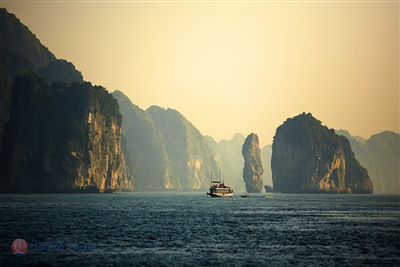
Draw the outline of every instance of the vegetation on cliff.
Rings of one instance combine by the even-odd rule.
[[[75,66],[71,62],[67,62],[66,60],[59,59],[41,68],[37,69],[38,74],[42,77],[49,83],[51,83],[62,80],[68,84],[75,82],[82,83],[84,82],[83,77],[80,71],[76,70]]]
[[[35,68],[39,68],[45,66],[50,63],[56,60],[56,58],[47,48],[43,46],[33,33],[24,25],[20,21],[14,14],[8,13],[5,8],[0,8],[0,50],[7,48],[14,52],[20,53],[32,63]]]
[[[334,129],[329,129],[311,115],[303,113],[293,118],[287,119],[282,125],[277,128],[273,143],[271,163],[273,184],[274,189],[281,192],[305,193],[309,192],[352,193],[372,193],[373,187],[367,172],[359,163],[355,158],[346,138],[336,135]]]

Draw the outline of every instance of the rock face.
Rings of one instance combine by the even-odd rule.
[[[265,185],[264,188],[266,189],[266,192],[270,192],[271,191],[267,191],[270,188],[272,188],[272,180],[271,163],[272,145],[270,144],[268,144],[261,149],[261,156],[263,168],[264,169],[263,180]]]
[[[153,106],[144,111],[132,103],[129,98],[119,91],[114,91],[113,95],[118,101],[122,113],[124,117],[123,133],[126,139],[129,152],[132,160],[135,180],[135,189],[144,191],[151,190],[204,190],[209,187],[211,171],[218,173],[218,167],[213,155],[200,132],[181,114],[175,110],[162,108],[157,106]]]
[[[252,132],[251,134],[247,136],[242,148],[242,153],[244,160],[243,179],[246,185],[246,192],[251,193],[261,193],[263,186],[262,174],[264,172],[261,160],[261,152],[260,152],[258,136]]]
[[[289,118],[282,125],[277,128],[274,138],[271,162],[273,185],[274,190],[284,193],[373,193],[373,186],[367,172],[359,163],[355,158],[348,141],[345,137],[341,137],[335,134],[334,130],[321,125],[321,122],[317,120],[309,113],[307,114],[303,113],[293,118]]]
[[[348,192],[357,193],[373,193],[373,184],[369,177],[368,173],[366,169],[362,167],[356,158],[351,148],[349,140],[345,136],[340,136],[341,142],[343,146],[345,161],[345,188],[347,188]]]
[[[93,87],[90,83],[74,84],[67,88],[64,82],[53,83],[51,87],[41,78],[33,73],[15,79],[13,87],[10,111],[10,121],[5,124],[1,154],[1,187],[3,192],[62,192],[81,189],[89,189],[100,192],[109,189],[133,189],[133,182],[126,170],[124,158],[121,148],[121,136],[122,118],[116,102],[104,88],[97,86]]]

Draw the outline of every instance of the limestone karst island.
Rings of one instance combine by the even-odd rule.
[[[272,153],[271,164],[274,189],[283,193],[373,193],[373,185],[369,177],[367,170],[361,166],[355,157],[347,138],[337,135],[334,130],[321,125],[321,122],[316,119],[310,114],[303,113],[293,118],[288,119],[282,125],[277,128],[272,148]]]
[[[260,193],[266,191],[288,193],[327,193],[350,194],[392,193],[399,192],[399,134],[387,131],[374,135],[368,140],[351,136],[347,131],[330,129],[310,114],[303,113],[288,119],[278,127],[272,144],[261,148],[257,133],[251,133],[246,137],[237,132],[231,140],[216,141],[210,136],[205,136],[177,110],[155,106],[143,110],[136,105],[121,91],[110,93],[103,86],[96,86],[86,80],[70,61],[59,59],[37,39],[35,35],[12,14],[2,7],[0,13],[0,90],[0,193],[90,192],[188,190],[200,190],[206,192],[210,185],[210,174],[221,172],[224,179],[237,192]],[[269,119],[270,114],[265,114],[265,120]]]

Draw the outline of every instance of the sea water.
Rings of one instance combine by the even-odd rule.
[[[400,197],[396,195],[317,195],[275,194],[273,198],[264,198],[265,194],[255,194],[250,198],[241,198],[238,193],[229,199],[210,198],[203,192],[146,192],[118,193],[111,194],[78,194],[0,195],[0,266],[216,266],[400,266]],[[12,242],[20,237],[28,243],[29,249],[24,255],[16,256],[11,249]]]

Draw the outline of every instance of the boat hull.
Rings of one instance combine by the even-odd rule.
[[[225,198],[229,198],[233,196],[233,193],[206,193],[212,197]]]

